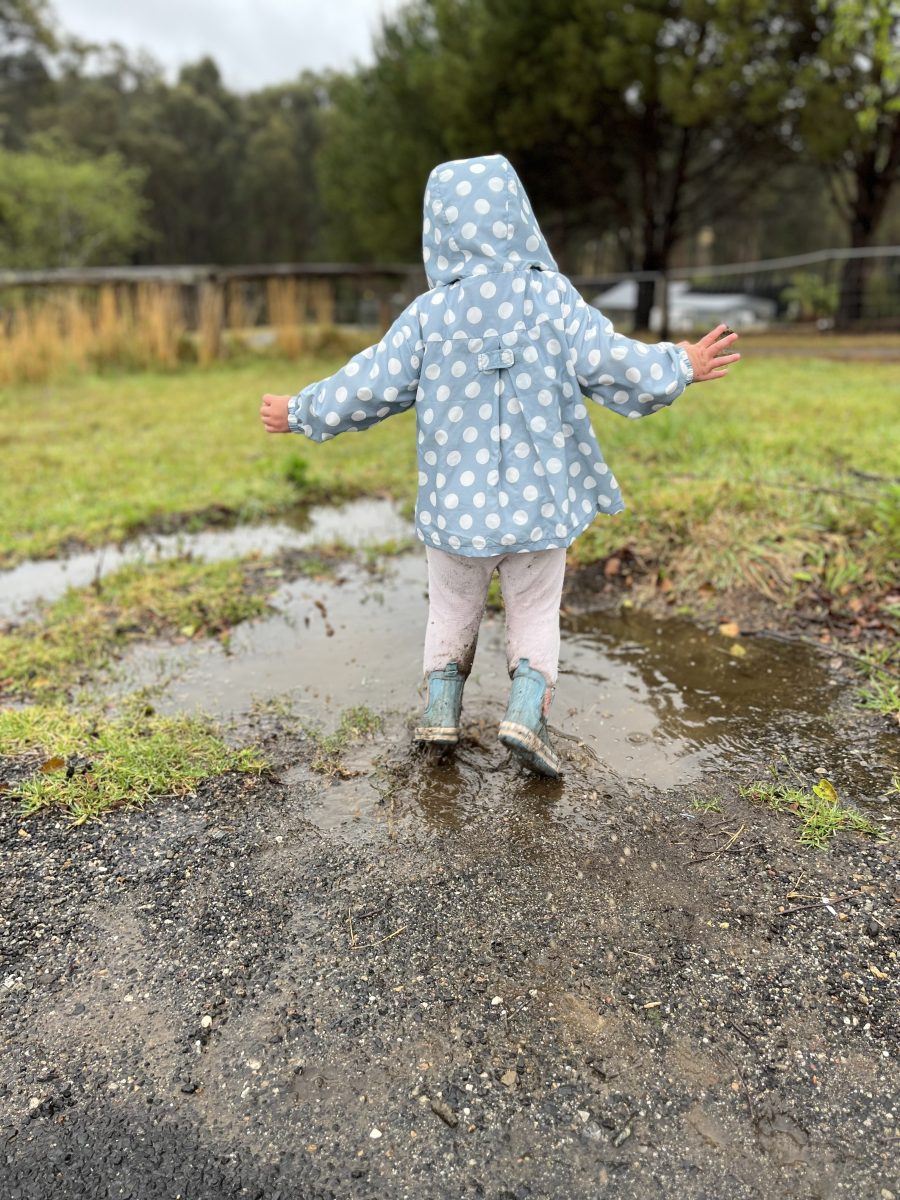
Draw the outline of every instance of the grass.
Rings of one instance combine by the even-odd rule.
[[[658,569],[674,604],[746,587],[790,608],[808,594],[831,596],[840,607],[884,591],[893,583],[900,549],[900,489],[892,481],[900,472],[896,448],[900,441],[900,364],[829,361],[799,357],[753,359],[751,345],[747,358],[727,381],[693,387],[668,411],[639,422],[624,421],[598,408],[593,410],[602,447],[622,483],[629,511],[613,519],[599,519],[571,550],[574,563],[592,562],[627,548],[651,575]],[[409,505],[416,491],[413,415],[397,416],[361,437],[343,437],[318,447],[298,437],[266,437],[257,423],[257,406],[262,391],[288,392],[339,367],[343,358],[264,361],[81,379],[0,389],[0,442],[6,471],[0,501],[0,564],[59,552],[74,541],[95,545],[147,528],[190,520],[199,526],[227,512],[245,521],[283,512],[303,501],[338,500],[361,494],[388,494]]]
[[[149,710],[135,710],[111,720],[95,712],[73,712],[60,707],[33,706],[0,710],[0,758],[39,754],[42,761],[35,774],[21,783],[3,787],[7,794],[18,797],[24,816],[48,808],[60,809],[76,826],[123,805],[141,806],[152,798],[191,793],[202,779],[232,771],[259,773],[265,765],[254,748],[230,749],[220,738],[214,728],[202,718],[184,716],[162,717]]]
[[[315,730],[306,730],[315,747],[315,755],[311,764],[312,770],[330,777],[349,775],[343,763],[343,755],[350,743],[373,735],[383,727],[383,719],[366,706],[356,706],[343,713],[337,730],[329,736]]]
[[[695,813],[699,814],[722,813],[721,800],[717,797],[708,797],[694,796],[691,802],[691,810]]]
[[[206,563],[184,559],[148,564],[130,564],[88,587],[72,588],[35,618],[0,635],[0,694],[56,698],[110,665],[132,641],[166,634],[186,638],[218,636],[224,639],[233,626],[266,611],[265,589],[273,572],[261,559],[248,563],[237,560]]]
[[[810,789],[786,782],[757,782],[741,789],[741,795],[745,798],[764,805],[775,812],[788,812],[801,822],[800,844],[824,850],[837,832],[855,832],[885,839],[885,833],[854,808],[842,804],[833,785],[825,778]]]

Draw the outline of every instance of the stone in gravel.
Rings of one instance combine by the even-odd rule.
[[[453,1128],[458,1125],[458,1116],[445,1102],[436,1099],[431,1101],[431,1110],[443,1120],[449,1127]]]
[[[378,1139],[382,1137],[382,1133],[377,1127],[372,1129],[369,1135],[371,1139]]]
[[[200,1024],[202,1028],[207,1029],[212,1026],[212,1017],[207,1014],[201,1018]]]
[[[500,1082],[509,1088],[514,1088],[518,1081],[518,1076],[516,1070],[507,1070],[501,1077]]]

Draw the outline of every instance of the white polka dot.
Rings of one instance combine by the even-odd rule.
[[[476,381],[468,383],[465,389],[465,395],[471,399],[477,398],[481,391],[481,385]]]
[[[451,373],[453,376],[458,378],[465,374],[466,370],[466,367],[464,362],[458,360],[451,365]]]
[[[512,282],[512,290],[516,293],[520,293],[524,292],[526,285],[525,279],[518,275]]]
[[[527,485],[523,490],[523,498],[531,503],[538,498],[538,489],[533,485]]]
[[[424,525],[430,525],[432,518],[430,513],[426,511],[421,511],[418,516],[419,522]]]
[[[481,252],[487,257],[493,257],[497,254],[495,248],[489,243],[481,243],[480,248]]]
[[[501,192],[504,188],[505,184],[502,178],[494,176],[489,180],[488,185],[491,190],[495,192]]]
[[[449,493],[443,498],[443,502],[446,508],[451,509],[455,509],[459,503],[459,497],[454,493]]]
[[[541,508],[541,514],[546,518],[552,517],[556,507],[550,502],[545,502]]]
[[[562,469],[562,463],[559,459],[554,457],[548,460],[546,467],[547,471],[552,474],[558,474]]]
[[[461,542],[460,538],[456,535],[450,535],[448,539],[448,543],[452,548],[457,549],[461,546]]]
[[[474,222],[466,222],[462,227],[460,231],[462,237],[468,240],[474,238],[477,232],[477,227]]]
[[[459,196],[466,196],[472,191],[472,184],[468,181],[464,180],[457,184],[455,191]]]
[[[503,535],[500,540],[503,545],[511,545],[515,543],[516,539],[516,535],[510,532]]]
[[[531,376],[526,372],[520,372],[515,379],[516,386],[523,389],[528,389],[531,385]]]
[[[445,445],[448,440],[448,435],[446,431],[441,428],[434,433],[434,439],[437,444],[442,446]]]
[[[642,377],[639,369],[635,367],[629,367],[625,373],[626,378],[631,382],[635,383],[640,382]]]
[[[489,299],[493,298],[496,293],[496,286],[493,282],[487,281],[482,284],[479,290],[482,297]]]
[[[424,453],[424,460],[428,465],[432,466],[436,465],[437,459],[437,454],[433,451],[428,451]]]
[[[566,526],[562,523],[558,523],[555,527],[555,532],[558,537],[563,537],[567,535],[568,531]]]
[[[437,488],[443,488],[446,483],[446,476],[442,472],[438,472],[435,477],[435,483]]]
[[[513,521],[518,525],[524,525],[528,523],[528,514],[523,510],[518,510],[513,513]]]
[[[460,463],[462,456],[459,451],[453,450],[446,457],[447,466],[454,467]]]
[[[513,305],[508,301],[500,304],[497,311],[500,318],[506,320],[513,315]]]
[[[463,486],[468,487],[472,486],[475,481],[475,476],[473,472],[466,470],[460,476],[460,482]]]
[[[325,418],[325,423],[330,426],[334,427],[340,424],[340,416],[334,412],[329,412]]]
[[[360,367],[358,363],[352,361],[346,365],[345,374],[351,377],[359,373]]]
[[[355,422],[359,423],[365,421],[367,415],[364,410],[355,410],[351,415],[351,419]]]
[[[486,465],[490,459],[490,451],[486,448],[480,448],[476,454],[476,462],[481,465]]]
[[[517,415],[521,413],[522,409],[520,401],[514,396],[509,398],[506,406],[507,408],[507,412],[511,415]]]
[[[621,390],[617,390],[613,395],[613,401],[616,403],[622,404],[627,402],[629,398],[628,392]]]
[[[491,204],[486,200],[482,198],[476,201],[474,207],[476,212],[482,215],[487,215],[491,210]]]
[[[543,530],[539,527],[535,527],[531,532],[530,537],[532,541],[538,541],[542,540],[543,536]]]
[[[501,517],[495,513],[488,513],[485,518],[485,525],[491,529],[495,529],[499,527],[501,523]]]
[[[467,311],[467,320],[472,323],[479,323],[483,318],[483,313],[481,309],[476,306],[472,306]]]
[[[435,380],[440,377],[441,369],[438,364],[431,364],[426,368],[424,373],[427,379],[431,380]]]
[[[511,427],[506,423],[501,423],[500,428],[500,436],[502,440],[508,439],[511,435]]]
[[[467,530],[471,528],[473,524],[473,519],[471,515],[466,513],[460,515],[459,520],[459,524],[460,528]]]
[[[463,408],[457,405],[452,407],[448,412],[447,416],[450,421],[456,423],[463,417]]]
[[[446,401],[450,395],[450,388],[445,385],[441,385],[437,390],[436,395],[436,399],[440,402]]]
[[[535,235],[530,235],[526,241],[526,248],[529,252],[533,252],[537,251],[540,245],[540,239]]]
[[[515,456],[521,459],[528,457],[531,451],[531,447],[525,442],[519,442],[514,449]]]
[[[487,472],[486,479],[487,483],[491,486],[495,486],[499,481],[499,470],[493,468]]]
[[[424,486],[428,483],[428,475],[422,471],[418,471],[418,481],[419,485]]]
[[[478,492],[472,496],[472,503],[474,507],[479,508],[485,507],[486,499],[484,492]]]
[[[428,424],[432,423],[434,417],[434,413],[432,409],[428,408],[422,411],[421,416],[423,423]]]
[[[476,428],[471,425],[464,430],[463,437],[464,441],[470,444],[474,442],[478,439],[478,432]]]
[[[520,476],[520,473],[518,469],[514,467],[508,467],[505,472],[505,478],[507,482],[512,483],[517,482]]]
[[[493,235],[499,239],[507,239],[508,235],[508,226],[506,222],[500,221],[499,220],[493,223],[492,229]]]
[[[551,405],[553,398],[552,393],[546,389],[542,389],[538,394],[538,403],[545,407]]]
[[[472,547],[477,550],[483,550],[486,546],[486,539],[480,535],[474,535],[471,541]]]
[[[650,368],[650,374],[653,379],[658,380],[662,378],[663,374],[663,367],[658,363],[653,363]]]
[[[491,418],[493,414],[493,409],[492,405],[485,403],[479,407],[478,414],[481,419],[486,420]]]
[[[532,418],[530,425],[531,430],[536,433],[540,433],[544,431],[546,427],[546,422],[544,418],[538,415]]]

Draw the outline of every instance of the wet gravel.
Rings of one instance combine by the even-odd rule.
[[[397,718],[351,755],[355,777],[330,781],[309,769],[314,747],[277,721],[260,730],[274,768],[258,780],[228,776],[202,785],[195,797],[170,799],[78,829],[47,813],[21,822],[7,793],[0,811],[0,1040],[0,1197],[191,1200],[457,1197],[874,1197],[895,1197],[900,1081],[892,1056],[897,1045],[896,843],[840,836],[828,854],[801,848],[791,818],[750,807],[729,778],[706,778],[701,788],[663,791],[625,780],[570,746],[564,783],[536,782],[518,772],[481,728],[469,728],[455,764],[417,753]],[[699,815],[691,805],[699,793],[722,797],[722,812]],[[353,837],[324,817],[337,807],[353,817]]]

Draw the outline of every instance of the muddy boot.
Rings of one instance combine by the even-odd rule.
[[[459,740],[462,697],[466,677],[460,673],[457,662],[451,662],[443,670],[430,672],[428,676],[428,702],[420,724],[415,730],[414,737],[416,741],[440,745],[455,745]]]
[[[536,772],[553,779],[560,777],[559,760],[550,742],[543,707],[548,684],[541,673],[531,668],[527,659],[521,659],[515,672],[506,713],[499,730],[499,738],[520,761]]]

